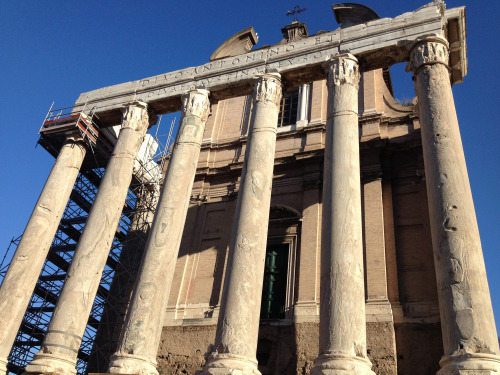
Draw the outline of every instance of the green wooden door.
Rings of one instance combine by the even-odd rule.
[[[261,308],[260,319],[281,319],[285,318],[286,291],[287,289],[287,277],[289,244],[283,244],[281,245],[268,245],[266,252],[266,257]]]

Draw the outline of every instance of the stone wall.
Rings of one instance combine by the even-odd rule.
[[[304,375],[309,374],[318,351],[318,323],[311,322],[296,324],[262,324],[259,333],[259,343],[257,351],[257,357],[259,361],[259,369],[263,375]],[[410,341],[403,339],[402,350],[398,355],[399,373],[396,367],[396,358],[394,354],[394,327],[388,323],[367,323],[368,354],[373,364],[373,371],[378,375],[415,374],[409,370],[415,367],[416,363],[420,363],[421,369],[430,369],[437,364],[435,343],[439,341],[435,331],[439,329],[439,325],[430,326],[418,325],[402,325],[397,328],[396,333],[408,337]],[[196,326],[165,327],[157,358],[160,375],[176,375],[185,374],[194,375],[201,369],[211,352],[216,329],[216,325],[194,325]],[[432,349],[423,355],[421,348],[427,340]],[[426,374],[431,373],[423,370],[417,374]]]

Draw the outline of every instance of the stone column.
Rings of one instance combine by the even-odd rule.
[[[440,38],[429,38],[416,44],[411,53],[410,62],[413,72],[420,120],[431,228],[443,341],[444,355],[440,362],[440,375],[479,374],[487,374],[500,373],[500,361],[498,341],[478,229],[468,177],[451,87],[448,63],[449,52],[447,41]]]
[[[124,325],[127,311],[130,304],[135,282],[137,278],[141,262],[154,216],[160,193],[160,185],[154,184],[140,186],[136,192],[136,198],[135,211],[132,215],[126,238],[123,244],[119,259],[109,291],[94,342],[91,354],[88,359],[86,373],[97,373],[107,370],[109,363],[109,359],[116,350],[119,342],[121,332]]]
[[[179,132],[167,170],[160,198],[136,284],[120,339],[117,351],[111,358],[109,372],[119,374],[158,374],[156,367],[156,356],[161,336],[164,318],[176,263],[198,161],[205,126],[209,113],[208,91],[199,89],[190,91],[183,97],[182,117]]]
[[[142,102],[134,102],[124,108],[121,130],[115,147],[108,164],[83,232],[78,244],[61,293],[41,348],[32,361],[26,368],[26,373],[40,373],[75,374],[77,356],[93,303],[126,197],[131,180],[134,161],[150,123],[146,104]]]
[[[366,350],[365,294],[364,287],[361,200],[358,113],[358,93],[360,74],[356,58],[349,53],[336,56],[326,63],[329,87],[324,169],[320,301],[320,324],[319,355],[311,372],[312,375],[373,374]]]
[[[279,105],[282,94],[280,75],[276,73],[267,73],[259,76],[254,84],[252,121],[250,127],[235,215],[220,312],[215,343],[215,351],[209,359],[202,373],[213,375],[248,374],[260,375],[257,366],[256,353],[257,345],[268,227]]]
[[[5,374],[8,357],[43,265],[79,172],[87,149],[81,139],[72,137],[67,139],[61,149],[49,176],[34,209],[0,288],[0,374]]]

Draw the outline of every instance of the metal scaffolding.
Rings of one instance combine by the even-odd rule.
[[[40,348],[65,280],[66,275],[96,195],[113,147],[109,132],[106,139],[100,132],[98,119],[93,115],[93,110],[84,110],[75,114],[71,109],[55,110],[51,107],[40,131],[40,144],[55,157],[66,136],[79,132],[85,139],[91,151],[87,155],[74,187],[44,264],[9,357],[8,372],[20,374]],[[105,372],[110,353],[114,350],[117,340],[116,332],[123,319],[147,237],[151,218],[156,206],[164,165],[173,136],[175,118],[170,125],[168,135],[158,136],[159,122],[154,135],[147,135],[134,166],[134,175],[107,260],[78,355],[77,370],[79,374],[86,374],[88,365],[91,372]],[[4,277],[8,267],[7,261],[20,242],[20,237],[12,240],[0,266],[0,281]]]

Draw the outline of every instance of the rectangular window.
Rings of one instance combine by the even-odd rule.
[[[298,88],[296,91],[290,92],[286,94],[282,97],[280,105],[280,109],[278,121],[278,127],[288,126],[296,124],[297,120],[298,105],[299,99],[299,93]]]

